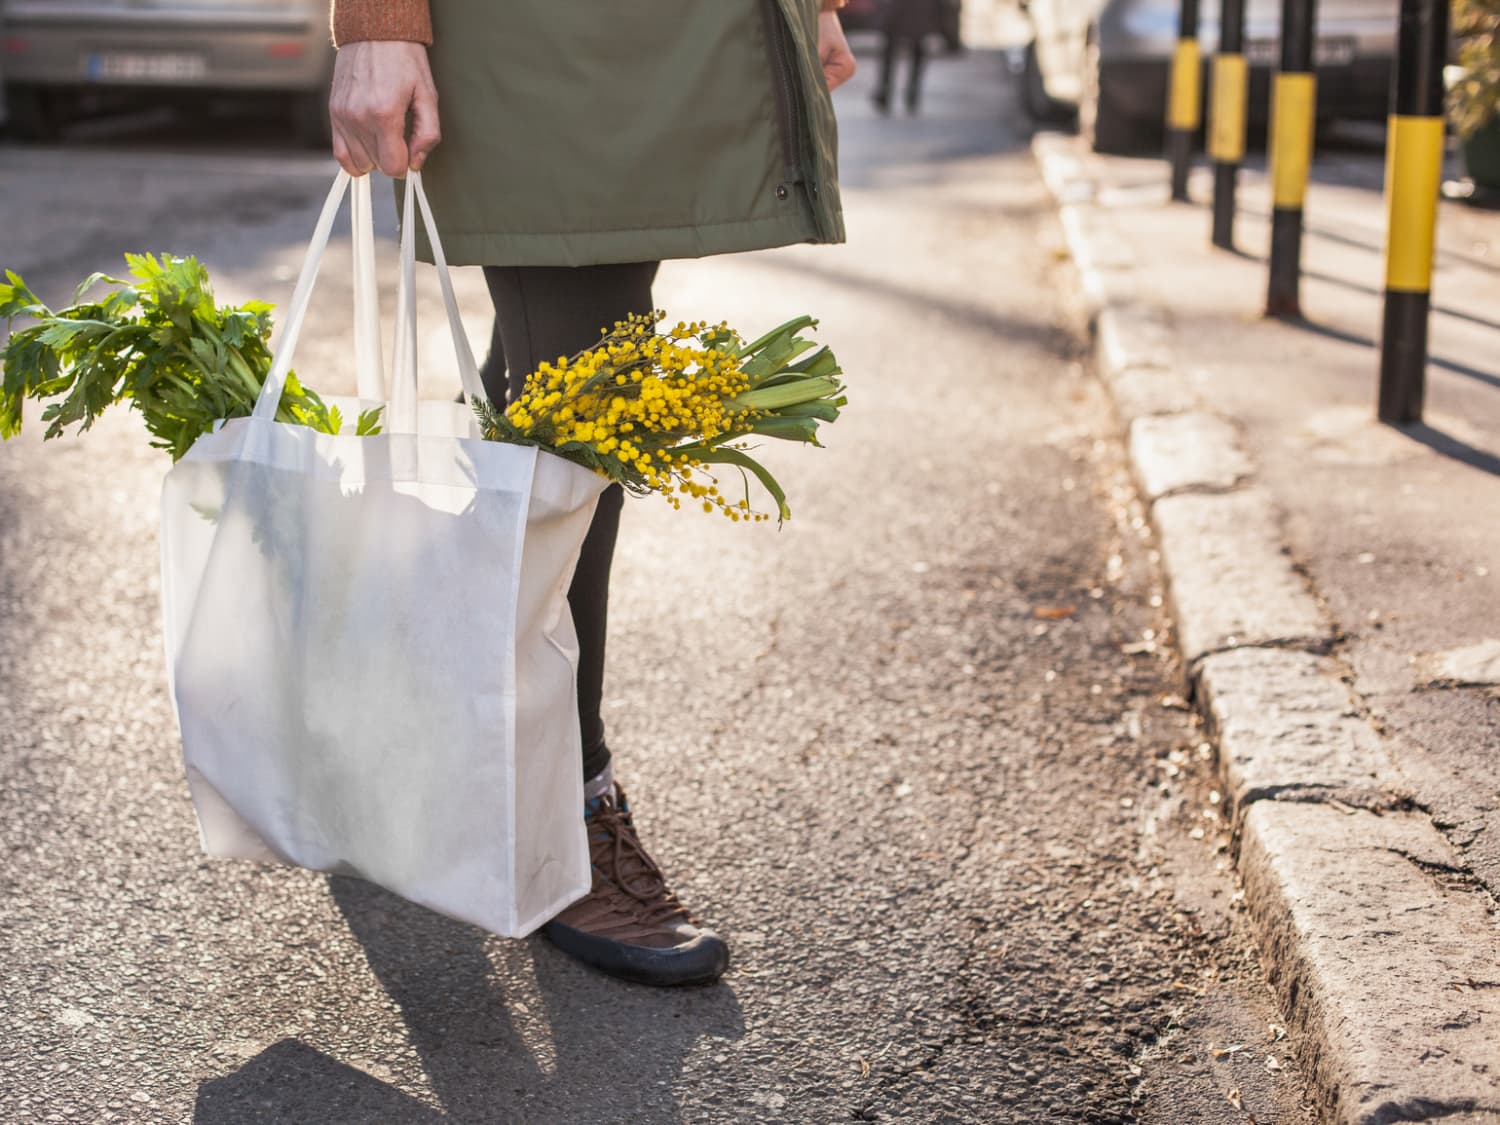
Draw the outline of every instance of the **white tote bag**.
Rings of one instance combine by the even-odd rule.
[[[201,438],[166,477],[163,502],[163,603],[169,679],[180,724],[187,776],[205,852],[361,876],[417,903],[508,937],[530,932],[590,888],[576,695],[577,644],[566,593],[604,479],[535,448],[479,440],[467,405],[417,399],[413,197],[427,225],[466,396],[482,393],[419,176],[407,179],[393,385],[379,436],[352,436],[359,402],[344,402],[346,433],[334,437],[273,420],[330,230],[350,181],[341,172],[318,221],[265,387],[252,417],[231,420]],[[382,400],[368,180],[355,181],[356,344],[361,400]]]

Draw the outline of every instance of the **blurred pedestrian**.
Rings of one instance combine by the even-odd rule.
[[[920,102],[922,77],[926,61],[925,38],[930,34],[943,34],[945,24],[944,0],[885,0],[881,29],[884,39],[881,67],[877,87],[871,99],[882,114],[889,114],[893,95],[898,55],[905,53],[910,59],[905,95],[907,112],[916,113]]]
[[[843,238],[831,92],[856,69],[836,12],[844,0],[636,0],[631,4],[481,3],[464,0],[332,0],[333,32],[339,46],[330,101],[335,158],[353,176],[378,168],[393,178],[421,169],[449,262],[482,266],[497,316],[491,358],[482,373],[487,395],[498,406],[514,399],[539,363],[595,345],[600,329],[653,309],[652,286],[660,261]],[[715,980],[728,967],[727,945],[688,913],[643,845],[613,771],[601,716],[608,582],[622,505],[622,488],[614,484],[601,497],[568,593],[578,640],[578,696],[587,830],[594,873],[590,893],[545,925],[544,932],[565,953],[614,976],[658,986]]]

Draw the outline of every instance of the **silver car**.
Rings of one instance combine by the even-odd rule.
[[[1170,64],[1177,38],[1179,4],[1172,0],[1048,0],[1023,0],[1035,36],[1027,54],[1022,88],[1028,109],[1039,118],[1055,113],[1058,107],[1076,108],[1082,134],[1098,151],[1129,151],[1157,141],[1163,130]],[[1316,12],[1317,99],[1320,118],[1382,120],[1387,115],[1400,0],[1318,0]],[[1279,59],[1280,0],[1247,0],[1245,41],[1250,70],[1250,113],[1252,121],[1263,121],[1268,115],[1270,77]],[[1218,44],[1218,0],[1203,0],[1199,42],[1205,61]]]
[[[134,90],[152,97],[197,97],[220,92],[279,94],[285,98],[297,131],[310,141],[321,140],[327,130],[326,100],[333,59],[326,0],[0,0],[0,68],[3,72],[9,129],[29,139],[44,140],[55,136],[71,107],[87,92]]]

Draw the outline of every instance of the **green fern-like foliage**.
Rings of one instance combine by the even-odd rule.
[[[48,438],[58,437],[71,425],[86,431],[107,408],[126,401],[141,414],[156,446],[168,450],[175,461],[222,420],[250,415],[272,366],[270,305],[253,301],[237,307],[216,307],[207,271],[194,257],[127,253],[128,279],[93,274],[78,287],[72,305],[55,312],[44,304],[16,273],[7,271],[0,282],[0,313],[12,330],[0,349],[0,440],[20,433],[24,399],[46,400],[42,416]],[[340,412],[289,373],[275,418],[335,435],[344,427]],[[380,407],[356,419],[356,433],[363,435],[379,432]],[[84,294],[98,286],[113,287],[96,300],[86,300]]]

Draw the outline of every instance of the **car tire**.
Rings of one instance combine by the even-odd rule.
[[[1096,37],[1090,33],[1086,42],[1078,111],[1079,134],[1093,151],[1101,153],[1126,153],[1140,149],[1150,133],[1150,126],[1118,110],[1106,95],[1107,78]]]
[[[42,87],[14,85],[5,89],[6,130],[19,140],[34,143],[52,143],[60,139],[62,128],[62,116],[58,99],[54,92]]]
[[[1034,39],[1025,47],[1019,82],[1022,107],[1026,115],[1033,123],[1040,124],[1056,123],[1066,118],[1068,112],[1066,108],[1047,94]]]
[[[332,149],[332,131],[328,101],[328,90],[320,89],[315,91],[294,96],[291,100],[290,112],[293,135],[298,145],[310,149]]]

